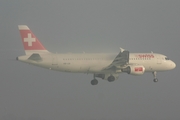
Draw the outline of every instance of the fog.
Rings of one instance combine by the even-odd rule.
[[[112,0],[114,1],[105,0],[15,0],[0,1],[0,67],[0,120],[71,120],[122,120],[126,119],[131,120],[159,120],[180,119],[180,103],[179,105],[180,97],[179,63],[180,39],[180,26],[179,22],[180,18],[180,0]],[[55,53],[80,53],[84,52],[91,53],[119,53],[119,47],[125,48],[131,52],[151,52],[160,53],[166,55],[178,65],[174,70],[163,72],[156,74],[159,80],[158,84],[153,82],[153,75],[150,73],[146,73],[142,76],[133,76],[126,74],[121,74],[117,81],[110,83],[108,81],[100,80],[98,86],[92,86],[89,82],[93,79],[93,75],[89,74],[62,73],[41,68],[20,62],[15,60],[17,56],[25,55],[18,28],[18,25],[28,25],[33,32],[48,50]]]

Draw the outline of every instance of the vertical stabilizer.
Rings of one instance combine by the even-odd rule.
[[[20,25],[18,26],[19,28],[20,33],[22,40],[22,41],[26,55],[27,55],[35,53],[48,53],[50,52],[46,50],[46,49],[41,43],[38,39],[32,32],[28,27],[29,26],[24,25]]]

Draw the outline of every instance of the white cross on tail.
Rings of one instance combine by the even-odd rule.
[[[36,39],[31,37],[33,36],[29,33],[28,34],[28,38],[24,38],[24,42],[28,42],[28,46],[32,46],[32,42],[36,42]]]

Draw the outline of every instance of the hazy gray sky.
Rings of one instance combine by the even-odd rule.
[[[180,119],[180,93],[179,65],[180,55],[180,0],[88,0],[5,0],[0,2],[0,67],[0,119],[3,120],[91,120],[148,120],[159,120]],[[159,83],[153,83],[153,74],[147,73],[142,76],[133,76],[125,74],[121,74],[118,80],[112,83],[106,81],[100,80],[97,86],[90,85],[90,82],[93,77],[92,75],[81,74],[63,73],[40,68],[16,61],[15,57],[24,55],[24,51],[18,29],[19,24],[27,24],[35,34],[49,51],[61,53],[74,52],[114,52],[118,53],[120,46],[132,52],[148,52],[152,51],[166,55],[172,59],[177,65],[176,69],[166,72],[158,73]]]

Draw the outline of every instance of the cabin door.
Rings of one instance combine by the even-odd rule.
[[[52,57],[52,67],[54,68],[58,68],[58,59],[57,54],[53,54]]]

